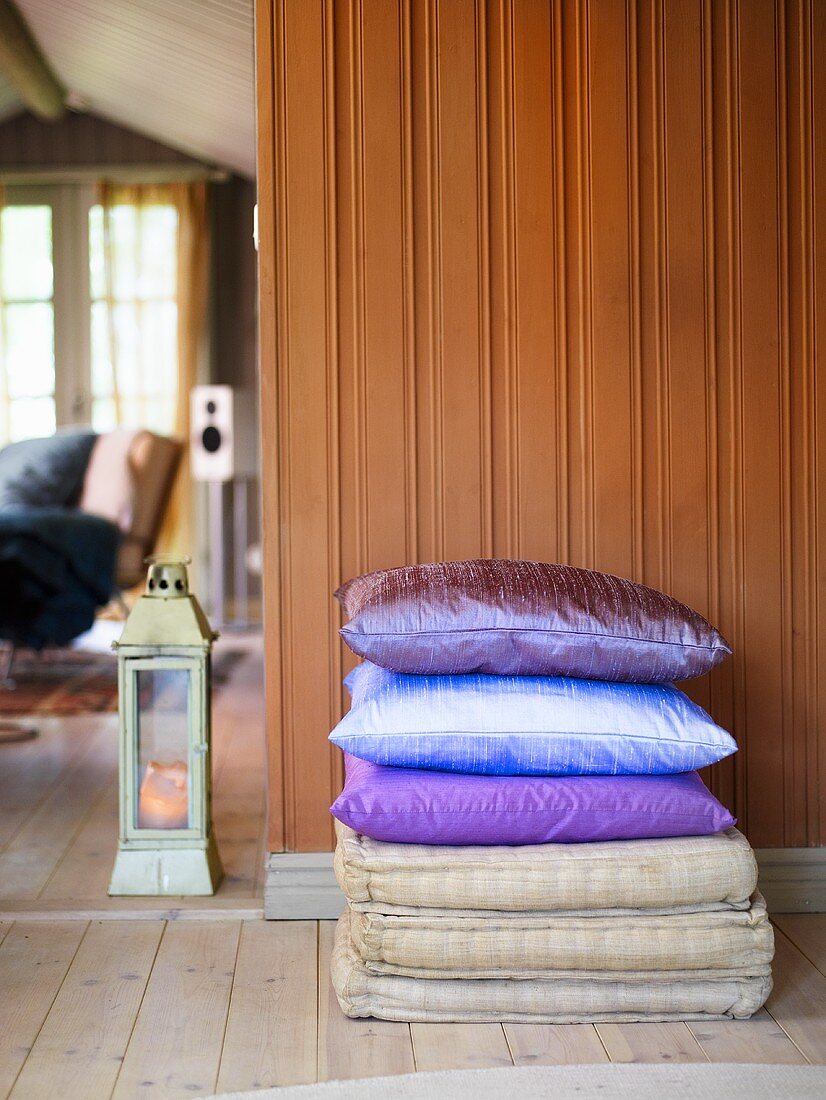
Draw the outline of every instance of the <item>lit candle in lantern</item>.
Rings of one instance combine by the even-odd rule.
[[[139,827],[150,829],[176,829],[188,827],[188,776],[186,764],[182,761],[176,761],[171,764],[161,764],[155,761],[149,761],[139,791]]]

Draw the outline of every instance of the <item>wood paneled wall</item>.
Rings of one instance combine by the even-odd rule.
[[[336,636],[340,615],[329,594],[342,579],[366,570],[416,561],[495,555],[559,560],[616,572],[664,589],[709,615],[735,646],[735,659],[689,689],[737,738],[742,751],[712,772],[711,781],[758,847],[816,845],[826,840],[826,508],[826,385],[817,379],[826,342],[826,2],[805,0],[258,0],[258,41],[262,355],[271,849],[325,850],[332,842],[327,807],[340,785],[340,763],[325,737],[342,709],[340,678],[349,661]]]

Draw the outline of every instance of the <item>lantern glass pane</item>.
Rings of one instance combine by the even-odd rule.
[[[136,682],[138,709],[137,827],[148,829],[184,829],[190,826],[190,791],[188,755],[190,716],[189,711],[189,669],[178,668],[138,669]]]

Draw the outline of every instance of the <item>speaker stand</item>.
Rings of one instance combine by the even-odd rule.
[[[210,605],[212,625],[217,628],[224,624],[225,597],[224,581],[225,565],[223,511],[223,481],[210,481],[208,486],[209,533],[210,541],[209,555],[210,569]]]
[[[248,604],[249,593],[246,554],[248,542],[248,509],[249,479],[245,477],[236,477],[232,482],[233,502],[233,601],[234,607],[233,626],[239,629],[244,629],[249,625]]]

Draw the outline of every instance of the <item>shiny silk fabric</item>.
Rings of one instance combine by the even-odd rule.
[[[453,674],[477,672],[508,675],[547,675],[643,683],[664,683],[703,675],[732,652],[718,631],[699,614],[666,594],[615,576],[565,565],[525,561],[483,559],[401,567],[372,573],[348,581],[335,593],[349,619],[340,634],[355,653],[383,667],[412,674]]]
[[[332,815],[358,833],[380,841],[444,845],[521,845],[554,842],[568,843],[708,835],[732,826],[735,820],[709,791],[696,772],[662,776],[609,776],[533,777],[462,775],[415,769],[383,767],[345,754],[346,784],[331,808]]]
[[[479,674],[427,676],[399,674],[364,661],[344,680],[352,695],[352,707],[329,737],[335,744],[351,754],[384,765],[492,775],[649,775],[693,771],[736,752],[736,743],[709,715],[673,685],[620,683],[545,676],[496,676]]]

